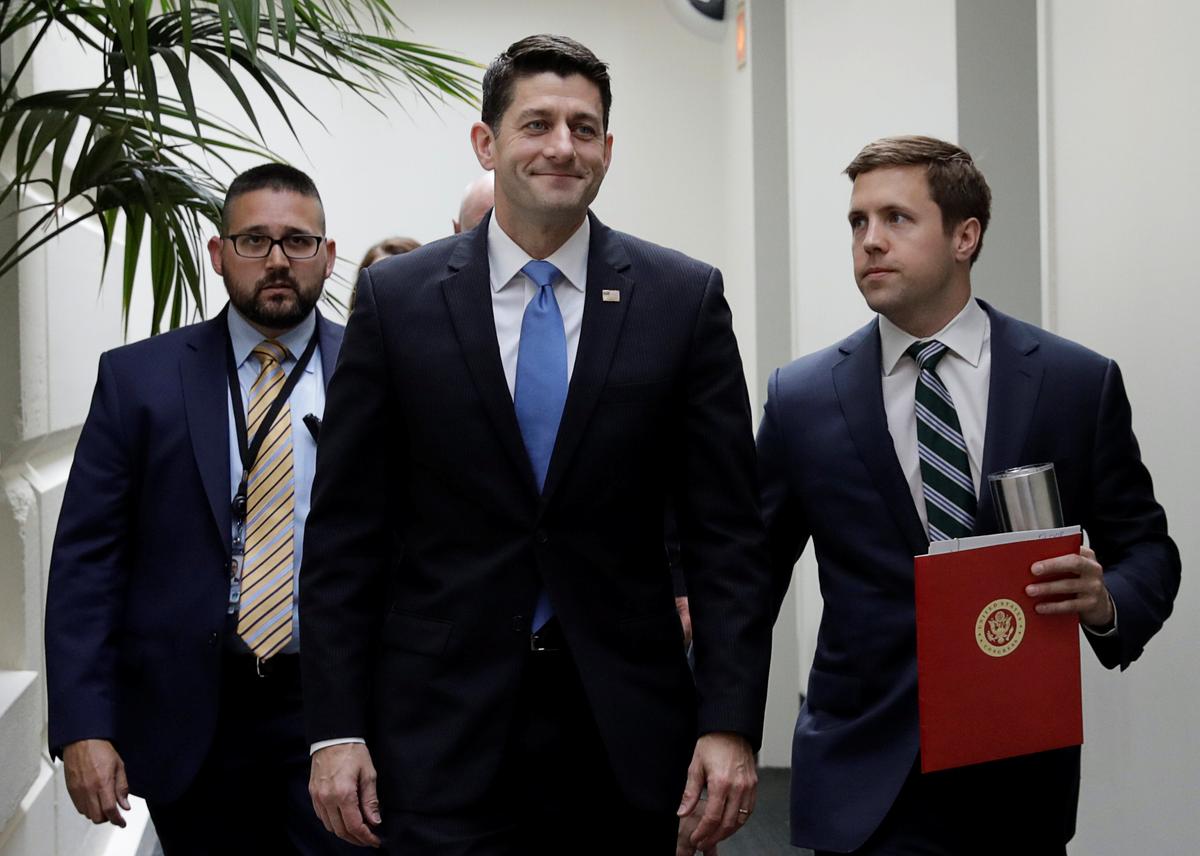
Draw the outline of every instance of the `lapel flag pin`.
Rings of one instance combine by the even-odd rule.
[[[615,303],[620,302],[621,296],[620,291],[615,289],[604,289],[602,292],[602,302],[611,302]]]

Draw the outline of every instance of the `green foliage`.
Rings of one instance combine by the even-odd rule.
[[[152,333],[187,322],[194,311],[203,312],[203,238],[207,223],[219,229],[224,175],[233,175],[227,154],[250,153],[264,160],[280,160],[268,147],[246,87],[263,92],[295,135],[289,108],[310,112],[286,80],[295,70],[313,74],[351,92],[379,110],[379,101],[407,88],[428,101],[449,99],[475,105],[474,63],[432,47],[394,38],[397,18],[385,0],[121,0],[0,0],[0,43],[12,46],[25,38],[0,89],[0,152],[12,177],[0,189],[0,203],[29,189],[50,202],[31,206],[39,215],[12,247],[0,248],[0,276],[51,238],[94,216],[102,227],[106,266],[115,233],[124,221],[123,310],[127,324],[141,246],[148,241],[153,302]],[[97,58],[99,82],[91,88],[35,92],[18,97],[19,81],[51,28],[61,29]],[[189,78],[196,64],[212,71],[234,97],[255,131],[253,136],[197,105]],[[173,92],[160,90],[168,79]]]

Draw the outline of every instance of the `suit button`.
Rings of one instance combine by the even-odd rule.
[[[529,631],[529,626],[526,617],[522,615],[515,615],[512,620],[512,629],[514,633],[521,634],[527,634]]]
[[[219,636],[217,632],[211,632],[207,640],[209,647],[214,647],[218,644]]]
[[[548,532],[542,529],[538,529],[535,534],[535,539],[538,544],[547,544],[549,540]]]

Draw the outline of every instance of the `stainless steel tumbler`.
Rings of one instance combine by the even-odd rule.
[[[1003,531],[1023,531],[1063,527],[1064,523],[1054,466],[1052,462],[1018,467],[990,474],[988,478],[996,512],[999,528]]]

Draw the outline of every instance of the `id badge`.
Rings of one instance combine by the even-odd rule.
[[[241,587],[241,577],[243,558],[241,555],[234,555],[231,559],[230,564],[231,582],[230,587],[229,600],[227,612],[232,615],[237,613],[240,601]]]

